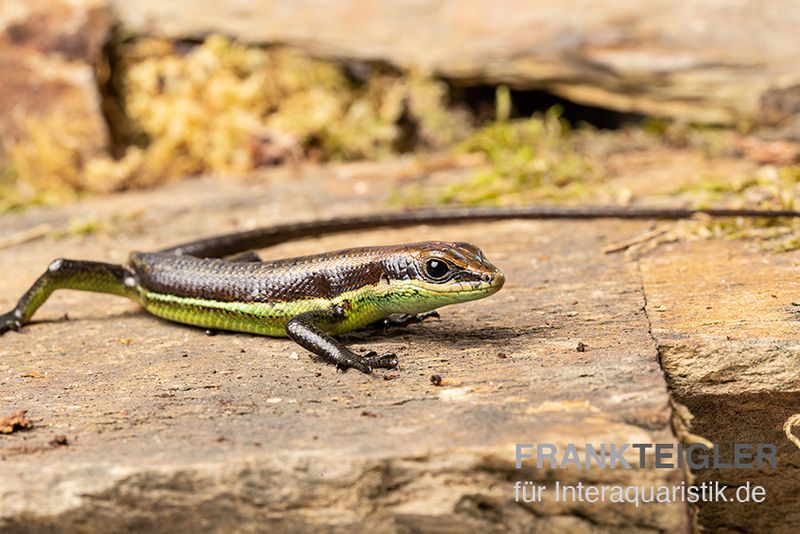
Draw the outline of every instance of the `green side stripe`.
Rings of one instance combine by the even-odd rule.
[[[338,334],[354,330],[392,314],[401,313],[421,313],[449,304],[480,298],[482,292],[435,292],[406,281],[394,281],[376,285],[366,286],[340,295],[333,299],[312,298],[283,302],[266,303],[250,302],[229,302],[198,298],[177,296],[141,290],[143,305],[150,313],[169,320],[202,327],[251,333],[277,337],[285,337],[285,325],[292,317],[308,311],[327,309],[339,304],[345,311],[346,319],[330,327],[329,333]]]

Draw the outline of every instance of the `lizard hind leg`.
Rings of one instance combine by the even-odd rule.
[[[12,310],[0,316],[0,335],[10,330],[17,330],[30,321],[35,312],[56,289],[70,289],[119,295],[138,301],[137,283],[133,273],[123,266],[98,262],[58,259],[51,263],[48,268],[25,293]]]
[[[420,323],[428,319],[434,318],[439,319],[440,315],[438,311],[435,310],[419,314],[406,314],[392,315],[369,324],[366,326],[369,328],[381,330],[391,328],[404,328],[412,324]]]

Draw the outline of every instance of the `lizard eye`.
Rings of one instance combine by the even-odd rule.
[[[435,280],[440,280],[447,276],[450,270],[450,266],[446,262],[439,259],[428,259],[425,264],[425,273],[431,278]]]

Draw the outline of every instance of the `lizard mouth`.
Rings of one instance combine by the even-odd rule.
[[[505,278],[504,273],[495,267],[494,266],[492,271],[481,274],[479,279],[469,282],[475,290],[482,291],[487,290],[493,293],[500,290],[505,285]]]
[[[467,297],[478,298],[490,295],[498,291],[504,286],[505,280],[504,274],[497,269],[496,271],[482,274],[478,277],[466,280],[453,280],[447,284],[423,284],[429,292],[445,295],[458,295]]]
[[[490,280],[488,281],[491,286],[496,287],[496,291],[500,289],[504,286],[505,282],[505,276],[501,271],[497,270],[496,272],[492,274]]]
[[[497,270],[491,273],[486,273],[482,275],[480,281],[476,282],[475,286],[475,290],[480,291],[484,291],[488,294],[494,293],[500,290],[505,284],[505,276],[501,271]]]

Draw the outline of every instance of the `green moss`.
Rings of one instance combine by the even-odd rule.
[[[526,119],[498,120],[476,131],[456,148],[459,153],[481,154],[486,162],[466,181],[438,188],[409,188],[397,197],[409,204],[427,203],[482,204],[505,204],[529,202],[579,200],[589,197],[604,181],[599,167],[578,151],[575,146],[574,132],[562,118],[560,108],[555,107]],[[510,107],[506,91],[499,89],[497,101],[498,116],[506,116]]]
[[[51,232],[51,236],[56,239],[63,239],[69,237],[89,236],[106,231],[106,226],[102,221],[93,217],[87,218],[77,217],[69,220],[67,227],[62,229],[55,230]]]
[[[710,177],[681,188],[673,193],[683,195],[693,207],[700,208],[723,205],[734,207],[744,207],[779,210],[797,210],[800,206],[800,166],[794,165],[781,167],[764,166],[755,175],[737,179],[726,179],[722,177]],[[772,218],[768,219],[738,218],[698,222],[689,232],[704,237],[715,237],[729,239],[757,239],[764,243],[767,248],[778,251],[788,251],[800,248],[800,221],[793,218]]]
[[[0,213],[7,212],[19,207],[21,203],[19,199],[16,186],[17,176],[12,166],[8,165],[0,165]]]
[[[712,176],[675,190],[674,194],[684,194],[695,206],[702,207],[707,206],[709,201],[725,200],[730,204],[768,209],[797,209],[800,196],[800,166],[792,165],[782,167],[764,166],[756,174],[742,178],[730,179]]]
[[[730,130],[716,126],[688,123],[687,122],[654,118],[648,118],[643,121],[641,128],[644,133],[650,136],[655,144],[683,148],[692,148],[710,156],[731,154],[734,150],[730,139]]]

